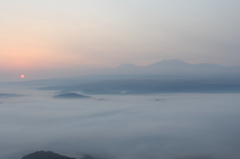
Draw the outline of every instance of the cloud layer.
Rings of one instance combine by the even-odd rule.
[[[0,105],[1,127],[0,135],[1,143],[1,158],[5,159],[9,159],[13,157],[19,158],[24,155],[39,150],[48,150],[69,156],[76,157],[86,154],[99,157],[124,159],[137,158],[143,159],[148,158],[153,158],[174,159],[177,157],[186,159],[191,156],[201,159],[219,159],[223,158],[234,159],[240,157],[238,152],[240,144],[239,137],[239,133],[240,128],[238,123],[240,110],[238,106],[239,100],[239,94],[165,94],[142,96],[94,96],[96,99],[66,100],[51,99],[52,95],[45,92],[32,92],[32,96],[15,99],[4,99]],[[103,98],[107,100],[97,100]],[[163,100],[154,100],[156,99],[165,99]]]

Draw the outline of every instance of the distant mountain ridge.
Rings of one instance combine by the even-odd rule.
[[[32,87],[33,86],[42,86],[40,87],[49,86],[62,86],[83,84],[92,83],[97,83],[101,81],[111,80],[140,79],[169,79],[173,80],[184,79],[192,80],[193,79],[210,80],[219,82],[223,84],[222,81],[228,81],[227,83],[229,84],[233,82],[235,83],[239,83],[240,75],[240,66],[233,66],[229,67],[216,64],[207,63],[191,64],[183,61],[179,59],[172,59],[170,60],[165,60],[161,61],[145,66],[139,66],[132,64],[123,64],[115,68],[104,68],[98,71],[94,74],[65,77],[48,79],[17,82],[7,83],[3,83],[4,85],[8,84],[12,86],[13,85],[24,85]],[[101,92],[110,93],[115,93],[111,91],[111,92],[99,89],[95,89]]]
[[[240,73],[240,66],[235,66],[229,67],[216,64],[207,63],[191,64],[186,62],[179,59],[172,59],[168,60],[165,60],[145,66],[139,66],[132,64],[123,64],[113,69],[109,69],[104,72],[106,74],[233,74]]]
[[[65,156],[49,151],[39,151],[32,153],[22,157],[22,159],[76,159],[74,158]],[[94,159],[94,158],[88,155],[85,156],[78,159]]]
[[[65,156],[49,151],[39,151],[32,153],[21,158],[24,159],[76,159],[74,158],[73,158]]]
[[[66,94],[55,95],[51,98],[69,99],[77,99],[88,98],[92,98],[89,96],[87,96],[75,93],[64,93]]]

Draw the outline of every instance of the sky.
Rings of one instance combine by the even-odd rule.
[[[1,81],[9,81],[20,80],[20,75],[25,74],[29,79],[40,78],[48,78],[84,74],[96,68],[109,67],[116,67],[121,64],[126,63],[132,63],[138,65],[146,65],[166,59],[173,59],[178,58],[190,63],[211,63],[229,66],[240,65],[239,43],[240,39],[240,0],[210,0],[206,1],[200,0],[100,0],[39,0],[35,1],[29,0],[0,0],[0,73]]]

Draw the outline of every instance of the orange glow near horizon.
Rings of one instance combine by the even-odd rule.
[[[25,75],[21,75],[20,78],[23,78],[21,79],[25,78]]]
[[[27,70],[48,69],[52,69],[66,67],[75,67],[79,65],[79,64],[84,65],[89,65],[89,60],[80,54],[68,53],[70,54],[62,53],[64,52],[56,47],[58,46],[51,48],[47,47],[43,47],[28,45],[24,43],[20,46],[20,44],[14,43],[6,45],[5,46],[1,48],[1,60],[0,67],[4,67],[5,69],[16,70]],[[67,50],[66,50],[66,52],[71,52]]]

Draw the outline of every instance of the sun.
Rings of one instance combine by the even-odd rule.
[[[20,78],[23,78],[21,79],[25,78],[25,75],[21,75]]]

